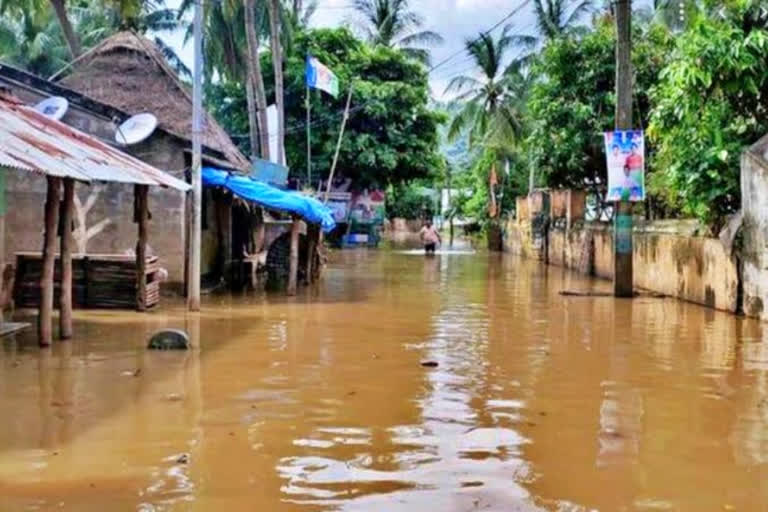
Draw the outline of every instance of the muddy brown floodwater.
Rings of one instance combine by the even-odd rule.
[[[431,258],[395,251],[347,251],[335,254],[322,283],[296,298],[208,297],[202,314],[186,316],[179,303],[146,315],[127,312],[77,312],[77,340],[40,352],[29,335],[3,341],[0,367],[0,511],[30,510],[333,511],[429,512],[498,511],[675,511],[768,510],[768,344],[761,324],[670,299],[564,298],[560,289],[607,290],[610,284],[507,256],[446,254]],[[186,353],[159,353],[143,350],[148,335],[161,326],[187,328],[198,348]]]

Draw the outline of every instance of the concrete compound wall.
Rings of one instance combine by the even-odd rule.
[[[743,224],[742,228],[743,242],[741,251],[743,264],[744,300],[743,308],[745,314],[768,320],[768,252],[768,209],[765,204],[768,199],[768,170],[762,152],[766,145],[765,139],[743,153],[741,164],[741,181]]]
[[[718,239],[692,235],[688,229],[677,229],[667,222],[657,226],[650,224],[636,227],[634,234],[633,259],[635,287],[726,311],[738,312],[740,290],[738,262]],[[555,196],[550,205],[559,216],[551,218],[545,234],[544,250],[536,251],[532,235],[530,211],[524,210],[522,217],[510,220],[507,227],[506,249],[511,253],[542,260],[548,263],[606,279],[613,279],[613,232],[610,225],[599,223],[583,223],[583,208],[574,208],[576,218],[563,219],[563,201]]]

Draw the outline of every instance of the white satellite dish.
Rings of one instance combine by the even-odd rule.
[[[157,126],[157,119],[153,114],[147,113],[142,113],[131,117],[118,126],[115,135],[116,142],[121,145],[131,145],[141,142],[150,136],[154,131]]]
[[[69,105],[67,99],[56,96],[45,99],[34,106],[34,109],[45,116],[55,120],[60,120],[65,114]]]

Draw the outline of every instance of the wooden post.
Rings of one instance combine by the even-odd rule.
[[[259,254],[267,248],[265,247],[266,241],[266,226],[265,222],[266,218],[262,208],[258,226],[256,232],[256,238],[254,246],[254,253]]]
[[[45,221],[42,271],[40,281],[40,288],[41,292],[38,319],[38,333],[39,345],[44,348],[52,344],[52,317],[54,293],[54,285],[55,255],[60,197],[60,178],[47,176],[47,195],[45,205]]]
[[[299,217],[295,216],[294,215],[291,232],[289,268],[289,277],[287,291],[288,295],[295,295],[297,291],[298,258],[299,256],[299,245],[300,225],[301,221]]]
[[[617,43],[616,48],[616,130],[632,130],[632,79],[631,48],[631,0],[618,0],[616,6]],[[615,297],[633,297],[633,271],[632,204],[627,201],[621,201],[616,205],[614,227],[614,271],[613,288]]]
[[[148,206],[148,185],[135,185],[134,191],[135,201],[135,221],[138,225],[138,239],[136,249],[136,271],[137,275],[136,298],[136,306],[138,311],[146,311],[146,273],[148,226],[148,219],[149,215]]]
[[[73,272],[72,265],[72,247],[73,243],[72,230],[75,181],[71,178],[65,178],[64,183],[64,198],[61,208],[61,222],[60,261],[61,269],[59,330],[61,339],[69,339],[73,336],[72,317],[73,304],[72,291]]]
[[[318,237],[319,228],[317,225],[307,223],[307,259],[306,280],[307,284],[311,284],[313,281],[313,267]]]

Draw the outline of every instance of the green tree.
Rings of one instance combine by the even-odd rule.
[[[740,205],[739,162],[742,149],[766,133],[768,126],[764,115],[768,108],[768,101],[764,92],[768,86],[768,34],[750,2],[739,1],[722,16],[697,18],[686,32],[679,37],[677,48],[665,69],[661,72],[659,85],[651,92],[654,105],[648,130],[650,141],[657,148],[652,163],[657,171],[650,181],[651,189],[664,197],[670,205],[703,220],[715,229],[719,228],[726,215],[736,210]]]
[[[342,143],[338,167],[340,174],[353,180],[359,186],[373,185],[384,186],[427,176],[441,164],[438,149],[437,127],[444,117],[428,109],[428,85],[426,73],[421,66],[398,51],[380,46],[372,47],[357,39],[347,29],[320,29],[296,34],[294,50],[285,60],[286,119],[286,154],[292,175],[302,179],[306,175],[305,74],[305,55],[312,54],[336,73],[344,89],[354,81],[354,92],[350,117]],[[344,108],[345,97],[336,99],[319,91],[312,91],[312,150],[313,181],[320,180],[328,175]],[[232,83],[209,84],[207,99],[216,116],[247,150],[247,141],[237,135],[247,133],[247,124],[243,124],[245,98],[241,87]],[[266,83],[272,83],[270,54],[264,54],[262,60]],[[274,91],[267,89],[268,98]]]
[[[550,40],[558,37],[573,29],[584,15],[592,9],[592,0],[534,0],[534,9],[537,27],[540,36],[546,40]]]
[[[521,100],[529,86],[528,76],[524,70],[524,60],[516,59],[508,66],[504,66],[510,53],[515,47],[515,39],[510,34],[510,27],[506,27],[497,40],[487,33],[481,33],[477,39],[470,39],[465,42],[465,46],[481,76],[465,75],[456,76],[447,84],[446,93],[458,93],[455,103],[460,106],[451,123],[448,135],[452,140],[464,132],[468,133],[470,146],[492,143],[503,145],[513,140],[522,132],[523,122],[521,110],[522,104]]]
[[[539,78],[533,84],[527,106],[530,123],[530,132],[526,144],[536,170],[538,182],[554,187],[590,188],[598,194],[604,194],[607,175],[602,133],[614,128],[615,82],[615,29],[609,19],[599,19],[593,30],[583,35],[570,34],[549,42],[535,61],[532,72]],[[664,65],[673,44],[669,32],[662,26],[654,25],[645,31],[635,31],[633,38],[633,65],[635,72],[635,118],[637,127],[647,126],[649,107],[648,92]]]
[[[443,43],[442,37],[435,32],[421,29],[424,23],[424,18],[409,8],[409,0],[353,0],[352,6],[356,9],[362,19],[360,25],[368,41],[373,44],[378,44],[392,48],[399,48],[407,55],[424,63],[428,63],[430,58],[428,47]]]
[[[37,15],[30,11],[0,17],[0,61],[28,70],[36,74],[48,76],[66,64],[70,55],[58,23],[51,13],[47,15]]]

